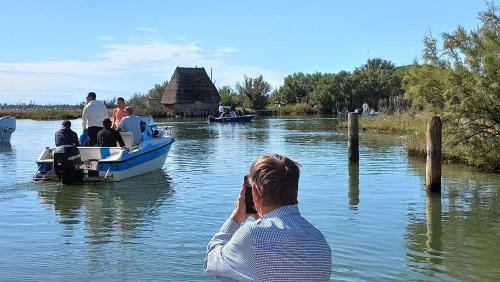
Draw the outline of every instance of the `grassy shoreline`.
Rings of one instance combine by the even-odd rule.
[[[368,130],[393,134],[399,134],[403,135],[407,138],[406,149],[410,156],[426,158],[426,131],[427,123],[431,118],[433,114],[425,113],[405,113],[394,115],[380,115],[376,117],[360,117],[358,121],[359,131]],[[496,173],[500,172],[498,162],[499,164],[498,156],[496,162],[492,163],[480,161],[466,157],[464,153],[465,148],[453,145],[448,141],[446,133],[452,129],[443,120],[443,142],[442,153],[443,161],[448,163],[463,164],[481,170]],[[341,128],[347,128],[347,120],[342,120],[337,124]]]
[[[392,115],[381,115],[374,117],[360,117],[358,126],[360,130],[368,130],[392,134],[398,134],[403,135],[407,138],[406,147],[408,155],[425,158],[426,154],[426,126],[432,115],[428,113],[407,113]],[[499,165],[500,161],[498,158],[492,162],[486,162],[465,157],[464,148],[460,148],[452,145],[446,140],[446,132],[454,129],[448,128],[446,122],[443,122],[443,162],[463,164],[482,170],[496,173],[500,172]],[[70,119],[77,119],[81,117],[82,109],[27,109],[25,110],[0,110],[0,116],[13,116],[19,119],[47,120]],[[347,128],[347,120],[339,120],[338,125],[341,128]],[[112,110],[108,110],[110,115]]]
[[[13,116],[19,119],[47,120],[70,119],[76,119],[81,117],[82,113],[82,109],[16,109],[14,110],[0,110],[0,116]]]

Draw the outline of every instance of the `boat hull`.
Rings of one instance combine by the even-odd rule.
[[[225,123],[232,122],[249,122],[256,117],[254,116],[256,115],[244,115],[246,116],[230,117],[223,117],[211,118],[210,121],[213,122]]]
[[[91,177],[87,177],[88,180],[93,180],[97,181],[101,180],[114,181],[120,181],[124,179],[143,174],[162,168],[166,160],[166,158],[173,142],[172,143],[168,143],[163,146],[159,147],[140,155],[118,161],[102,161],[98,163],[97,168],[99,172],[99,177],[95,178]]]
[[[138,148],[130,151],[123,151],[119,148],[113,147],[79,147],[82,158],[80,169],[83,174],[83,181],[121,181],[125,179],[150,172],[162,168],[172,144],[174,143],[175,139],[169,137],[163,138],[152,139],[140,144]],[[53,164],[51,159],[46,157],[51,148],[46,148],[41,154],[37,161],[38,170],[33,179],[36,180],[59,180],[53,172]]]

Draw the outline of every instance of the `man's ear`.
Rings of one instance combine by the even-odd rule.
[[[254,204],[256,203],[260,203],[260,194],[258,192],[257,187],[254,183],[252,186],[252,195],[254,203]]]

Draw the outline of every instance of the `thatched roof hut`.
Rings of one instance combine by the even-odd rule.
[[[208,76],[204,68],[191,68],[177,67],[174,72],[162,96],[161,103],[165,107],[167,114],[174,115],[205,115],[217,113],[220,100],[220,96],[217,89]]]

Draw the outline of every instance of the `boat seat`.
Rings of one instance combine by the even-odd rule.
[[[134,145],[134,139],[133,132],[123,132],[121,131],[120,133],[124,142],[126,147],[128,148],[132,148]]]

